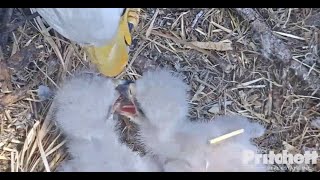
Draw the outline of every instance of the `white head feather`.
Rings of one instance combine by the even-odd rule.
[[[112,40],[115,36],[119,26],[121,15],[124,9],[125,8],[36,8],[35,10],[42,16],[49,25],[63,36],[79,44],[84,45],[88,45],[101,46],[105,45]]]

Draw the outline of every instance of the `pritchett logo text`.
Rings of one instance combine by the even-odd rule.
[[[243,159],[242,159],[244,164],[254,163],[255,164],[262,164],[260,163],[267,164],[317,164],[318,153],[315,151],[309,152],[311,151],[306,151],[305,154],[289,154],[287,150],[283,150],[281,154],[275,154],[274,151],[270,151],[269,154],[257,154],[253,151],[248,150],[243,152]]]

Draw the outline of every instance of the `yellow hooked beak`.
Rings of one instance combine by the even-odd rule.
[[[106,76],[111,77],[116,76],[122,72],[128,63],[128,57],[129,59],[128,50],[128,46],[131,45],[131,35],[129,27],[129,23],[134,28],[138,23],[139,19],[139,15],[140,9],[138,8],[126,8],[125,12],[121,18],[119,26],[118,31],[112,41],[106,45],[101,47],[97,47],[91,46],[85,48],[93,64],[95,64],[98,70],[99,71]]]

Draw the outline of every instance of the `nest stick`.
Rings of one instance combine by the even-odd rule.
[[[244,129],[239,129],[241,130],[237,130],[232,132],[218,137],[210,140],[210,144],[215,144],[219,142],[232,137],[240,134],[244,132]]]

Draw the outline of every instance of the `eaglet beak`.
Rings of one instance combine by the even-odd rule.
[[[143,113],[140,108],[135,98],[135,86],[134,82],[130,81],[126,81],[126,82],[116,87],[116,90],[119,92],[120,96],[114,105],[114,112],[116,112],[128,118],[133,122],[137,124],[141,124],[142,117],[144,117]]]
[[[117,86],[116,89],[120,95],[120,96],[116,103],[116,107],[115,111],[121,114],[130,118],[134,117],[136,115],[137,111],[134,98],[133,96],[135,96],[131,93],[130,88],[132,87],[133,83],[132,81],[125,81],[125,82]]]

